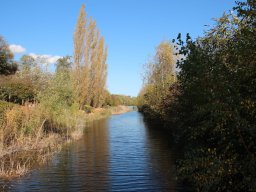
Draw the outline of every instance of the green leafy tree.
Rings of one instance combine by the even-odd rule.
[[[36,61],[32,56],[28,55],[23,55],[20,59],[20,69],[23,73],[27,73],[31,71],[31,69],[35,67],[36,63]]]
[[[256,166],[255,162],[256,154],[256,129],[255,124],[256,110],[256,38],[255,34],[256,24],[256,4],[254,0],[248,0],[245,2],[237,2],[234,13],[225,14],[220,18],[216,20],[216,25],[212,28],[202,37],[192,40],[188,34],[185,42],[181,39],[181,35],[178,36],[178,40],[175,44],[179,52],[179,60],[177,64],[179,70],[178,77],[178,81],[169,85],[166,94],[156,97],[158,93],[154,83],[148,85],[143,88],[138,101],[143,104],[142,111],[149,111],[152,115],[152,109],[157,106],[153,112],[160,116],[161,120],[165,120],[165,125],[171,130],[177,141],[184,145],[185,154],[178,161],[178,178],[188,180],[196,191],[256,191]],[[154,72],[157,68],[153,66],[146,77],[157,77]],[[156,82],[161,85],[161,78],[157,78]],[[162,74],[158,71],[156,74]]]
[[[67,56],[63,57],[57,60],[56,65],[56,73],[69,73],[71,69],[72,65],[71,58],[70,56]]]
[[[0,100],[2,100],[19,104],[23,104],[27,101],[32,102],[30,101],[34,101],[35,97],[35,93],[33,87],[23,82],[7,82],[3,84],[0,84]]]
[[[10,51],[8,43],[6,42],[2,36],[0,36],[0,75],[9,75],[14,74],[17,70],[17,64],[13,61],[13,57],[14,57],[12,52]]]
[[[256,46],[255,29],[255,1],[248,1],[243,3],[239,3],[236,8],[238,15],[230,15],[224,14],[217,22],[216,26],[210,30],[205,36],[194,41],[188,36],[186,42],[183,42],[179,36],[178,44],[181,48],[181,54],[185,55],[185,60],[180,61],[178,65],[181,70],[178,77],[179,83],[178,107],[176,109],[178,134],[186,144],[186,151],[185,156],[179,164],[179,172],[181,177],[189,180],[198,191],[255,191],[256,169],[255,161],[256,151],[256,136],[255,117],[256,113],[255,108],[256,101],[255,97],[256,67],[256,55],[255,50]]]

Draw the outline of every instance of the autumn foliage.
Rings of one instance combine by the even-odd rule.
[[[106,95],[105,94],[107,71],[107,66],[106,62],[107,56],[107,49],[105,45],[104,39],[101,35],[96,25],[96,21],[87,18],[84,10],[85,6],[83,5],[80,10],[79,16],[74,34],[74,67],[72,76],[73,78],[73,84],[76,102],[79,103],[81,110],[85,105],[89,105],[93,107],[101,107],[105,100]]]
[[[184,42],[179,34],[177,41],[173,41],[179,51],[180,59],[177,64],[179,72],[177,78],[177,83],[170,85],[168,94],[162,98],[158,97],[161,101],[156,103],[161,103],[160,111],[155,111],[165,125],[172,133],[178,143],[184,145],[184,153],[181,158],[177,161],[178,173],[178,178],[189,182],[196,191],[256,191],[256,166],[255,162],[256,152],[256,129],[255,125],[256,109],[256,99],[255,94],[256,86],[256,42],[255,30],[256,24],[256,6],[255,1],[249,0],[245,2],[238,2],[233,12],[229,14],[225,14],[220,18],[216,20],[216,25],[209,30],[204,36],[194,40],[188,35]],[[145,89],[143,91],[142,103],[149,104],[147,108],[154,109],[156,100],[148,103],[148,94],[157,96],[158,92]]]

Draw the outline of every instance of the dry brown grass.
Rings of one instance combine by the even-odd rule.
[[[0,166],[0,178],[7,178],[19,176],[26,174],[31,167],[37,163],[42,163],[46,161],[51,154],[60,148],[60,144],[63,136],[57,134],[51,133],[45,133],[44,129],[44,125],[46,121],[44,114],[41,110],[37,108],[33,108],[26,106],[14,106],[13,108],[5,110],[4,117],[1,121],[0,134],[0,157],[1,161]]]
[[[24,138],[21,142],[21,140],[14,145],[10,146],[3,151],[1,151],[1,155],[0,157],[1,161],[0,166],[0,178],[7,178],[7,179],[21,176],[27,173],[29,170],[37,165],[43,164],[49,160],[53,154],[61,149],[61,143],[62,139],[59,135],[55,134],[49,134],[43,137],[35,144],[35,139],[29,138]]]
[[[110,114],[108,110],[104,109],[96,109],[90,114],[88,114],[83,111],[76,111],[72,114],[68,111],[64,112],[59,116],[54,118],[42,108],[39,106],[32,107],[15,105],[15,106],[5,111],[3,117],[0,121],[0,178],[8,179],[21,176],[25,174],[36,165],[45,163],[51,158],[52,154],[60,150],[62,145],[81,138],[83,134],[84,129],[89,121],[95,120],[106,116]]]

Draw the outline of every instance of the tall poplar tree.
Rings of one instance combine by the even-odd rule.
[[[86,6],[82,5],[79,15],[74,35],[74,68],[73,79],[74,89],[76,101],[82,110],[84,105],[90,105],[94,107],[101,107],[105,99],[104,93],[105,93],[106,78],[107,72],[106,57],[107,59],[107,49],[105,46],[104,38],[101,36],[99,31],[96,25],[96,21],[92,19],[87,19],[85,11],[84,10]]]
[[[81,69],[83,68],[84,62],[84,44],[85,36],[86,28],[85,30],[86,22],[86,14],[84,10],[86,5],[82,5],[77,22],[75,30],[73,39],[74,47],[74,51],[73,55],[74,63],[73,82],[73,89],[75,97],[76,102],[81,106],[79,106],[81,109],[83,102],[83,97],[86,95],[83,95],[82,88],[82,80],[86,81],[84,84],[88,83],[87,81],[87,77],[83,74]],[[83,87],[84,90],[88,87]]]

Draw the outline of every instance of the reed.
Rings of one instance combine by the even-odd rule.
[[[0,178],[10,179],[14,177],[19,177],[29,172],[29,170],[34,168],[39,165],[47,162],[52,156],[56,152],[60,151],[63,144],[82,138],[83,133],[89,122],[110,115],[109,111],[105,109],[95,109],[89,114],[84,111],[71,108],[73,107],[67,108],[63,107],[58,109],[58,112],[51,110],[42,105],[38,104],[33,106],[25,105],[26,106],[15,105],[5,109],[2,113],[2,117],[0,121],[0,161],[1,159],[0,168]]]

